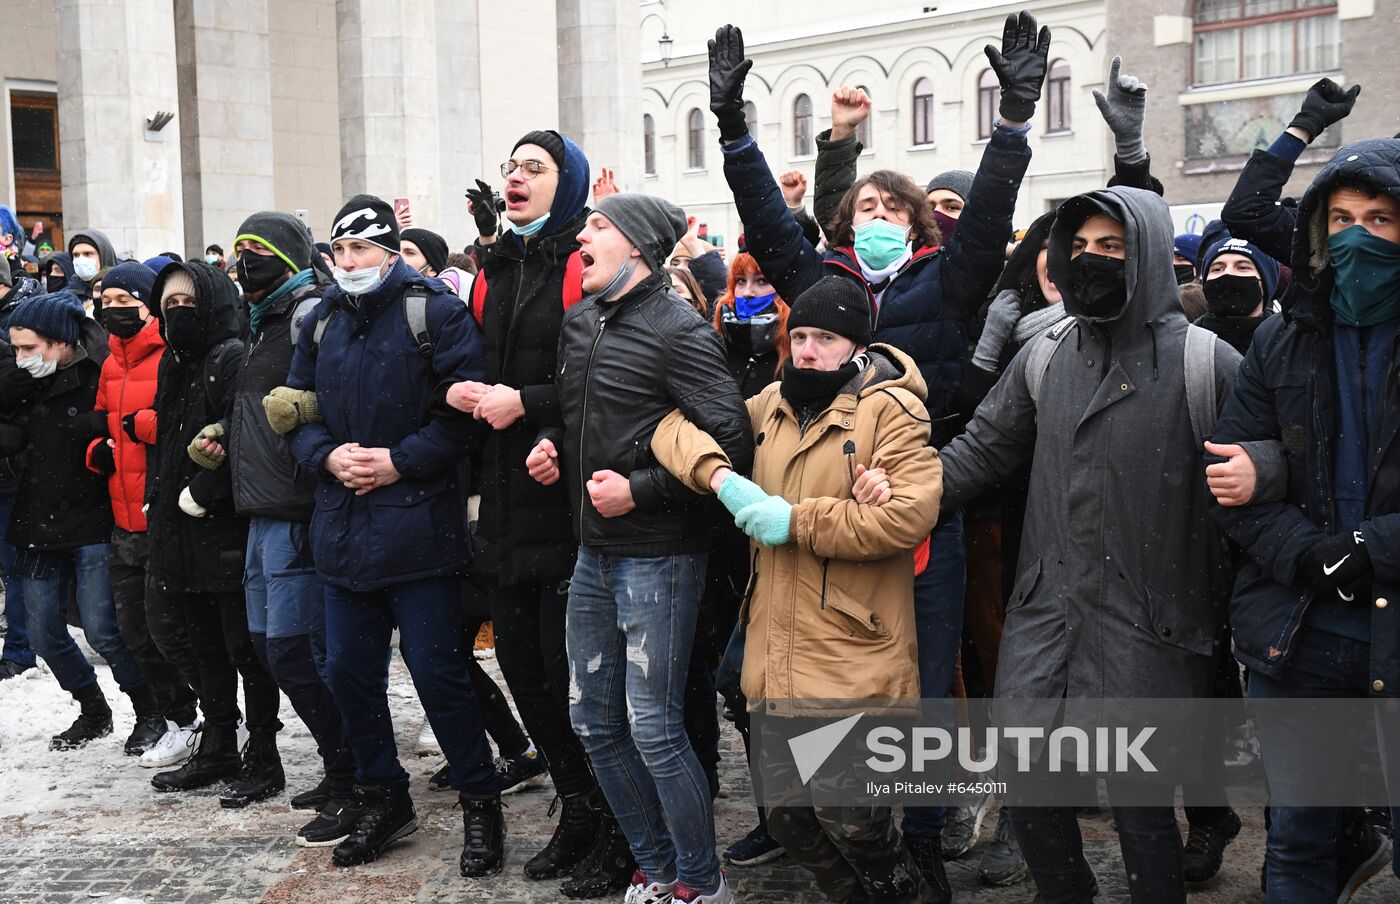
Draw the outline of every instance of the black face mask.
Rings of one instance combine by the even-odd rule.
[[[102,309],[101,318],[103,324],[110,333],[125,341],[134,337],[144,328],[145,324],[140,317],[141,309],[137,307],[109,307]]]
[[[164,314],[164,328],[167,342],[178,354],[186,355],[199,351],[203,345],[205,330],[202,316],[197,308],[181,306],[168,308]]]
[[[1095,321],[1112,321],[1121,315],[1127,304],[1125,260],[1092,253],[1086,251],[1071,260],[1069,268],[1071,285],[1065,300],[1065,310],[1073,316]]]
[[[1195,269],[1193,265],[1188,263],[1178,263],[1173,265],[1176,281],[1178,285],[1184,285],[1193,281],[1196,277]]]
[[[275,255],[262,255],[246,249],[238,255],[238,281],[246,293],[253,294],[261,293],[273,286],[288,270],[287,264]]]
[[[797,410],[823,410],[828,407],[846,384],[860,372],[860,364],[853,360],[834,371],[823,371],[798,368],[791,358],[784,363],[780,390],[783,397]]]
[[[756,358],[776,353],[776,336],[781,323],[776,315],[758,314],[746,321],[741,321],[734,317],[730,310],[725,310],[721,323],[725,343],[746,356]]]
[[[52,293],[61,291],[67,286],[67,276],[60,271],[55,273],[51,273],[46,278],[45,284],[47,292]]]
[[[1259,279],[1254,276],[1240,275],[1223,275],[1207,279],[1203,284],[1204,292],[1209,312],[1217,317],[1241,317],[1250,315],[1263,303],[1262,292]]]

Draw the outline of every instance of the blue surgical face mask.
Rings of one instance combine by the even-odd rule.
[[[74,272],[78,278],[85,282],[89,282],[96,276],[99,269],[98,261],[90,257],[83,257],[74,259],[73,264]]]
[[[1331,302],[1336,322],[1349,326],[1365,327],[1400,317],[1400,245],[1374,235],[1359,225],[1349,227],[1329,237],[1328,242],[1329,257],[1336,272]]]
[[[218,265],[220,259],[215,255],[210,254],[204,256],[204,262],[209,265],[214,266]]]
[[[515,233],[523,238],[532,237],[538,233],[550,218],[550,213],[547,213],[526,225],[518,225],[512,222],[507,227],[507,231]]]
[[[735,313],[738,320],[746,321],[770,307],[776,298],[776,292],[771,292],[762,296],[735,296]]]
[[[855,226],[855,250],[861,262],[873,270],[882,270],[888,267],[909,248],[909,229],[877,218]]]

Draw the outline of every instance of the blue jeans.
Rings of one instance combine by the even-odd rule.
[[[927,699],[946,699],[952,697],[963,625],[966,571],[966,555],[962,513],[958,512],[939,525],[932,535],[927,569],[914,580],[914,599],[921,695]],[[927,838],[940,838],[947,818],[945,807],[911,807],[905,809],[902,827],[904,834]]]
[[[61,552],[48,552],[24,549],[17,552],[15,566],[17,581],[26,603],[26,618],[34,651],[45,661],[64,690],[74,692],[96,682],[95,672],[68,632],[67,616],[68,588],[76,581],[79,613],[87,641],[108,663],[119,686],[125,693],[135,690],[146,682],[134,655],[122,640],[108,573],[109,545],[104,543]]]
[[[566,632],[571,679],[569,697],[572,723],[588,754],[598,780],[637,861],[650,882],[680,881],[707,892],[718,884],[721,872],[715,850],[715,828],[707,778],[688,740],[683,721],[683,699],[705,569],[705,553],[646,558],[606,556],[581,546],[569,591]]]
[[[1309,904],[1337,899],[1337,856],[1342,830],[1356,823],[1342,808],[1271,806],[1266,853],[1269,904]],[[1370,644],[1304,626],[1300,629],[1294,652],[1280,679],[1252,671],[1248,675],[1248,697],[1252,699],[1302,698],[1365,698],[1369,696]],[[1284,776],[1306,775],[1307,738],[1288,735],[1282,720],[1272,719],[1260,723],[1260,747],[1267,779],[1282,786]],[[1329,739],[1333,748],[1360,750],[1368,725],[1356,724],[1351,734]],[[1400,876],[1400,860],[1391,866]],[[1400,819],[1400,810],[1392,809],[1392,816]]]
[[[459,606],[459,578],[447,577],[414,581],[373,591],[358,592],[327,584],[324,591],[329,686],[342,716],[347,740],[355,758],[358,784],[389,788],[406,788],[410,778],[399,763],[387,697],[389,654],[393,628],[399,627],[401,651],[433,731],[450,765],[449,782],[454,789],[474,796],[494,797],[497,793],[496,775],[476,698],[462,657]]]
[[[16,548],[2,539],[8,526],[15,499],[14,495],[0,495],[0,574],[3,578],[5,587],[5,617],[8,626],[4,641],[2,658],[24,666],[33,666],[36,662],[36,654],[29,644],[26,626],[23,592],[14,574]]]

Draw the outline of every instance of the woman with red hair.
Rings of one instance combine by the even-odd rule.
[[[751,398],[780,377],[782,364],[790,354],[786,325],[789,308],[763,274],[755,258],[746,252],[737,254],[730,268],[726,292],[716,302],[712,322],[722,335],[730,370],[745,398]]]

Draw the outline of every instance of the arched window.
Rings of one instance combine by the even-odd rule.
[[[1049,69],[1046,85],[1047,107],[1047,132],[1060,132],[1070,130],[1071,126],[1071,73],[1069,64],[1064,59],[1053,61]]]
[[[644,114],[643,132],[644,146],[644,172],[648,175],[656,175],[656,155],[654,118],[649,114]]]
[[[978,83],[978,137],[982,139],[989,139],[998,115],[998,107],[1000,86],[994,70],[986,69],[981,73]]]
[[[812,104],[810,98],[807,94],[799,94],[794,102],[793,139],[793,154],[797,157],[810,156],[813,152],[812,110]]]
[[[703,114],[699,108],[693,108],[688,115],[688,168],[693,169],[703,169],[705,165],[705,154],[704,145],[705,131]]]
[[[868,150],[872,148],[871,132],[871,120],[873,117],[873,103],[871,113],[858,127],[856,131],[856,137],[864,149]],[[862,92],[868,97],[870,97],[870,91],[864,86],[858,86],[858,90]]]
[[[913,95],[913,145],[929,145],[934,143],[933,121],[933,106],[934,100],[931,79],[921,78],[914,84]]]
[[[757,138],[758,122],[756,107],[754,103],[750,101],[746,101],[743,106],[743,111],[745,119],[746,127],[750,134]]]

